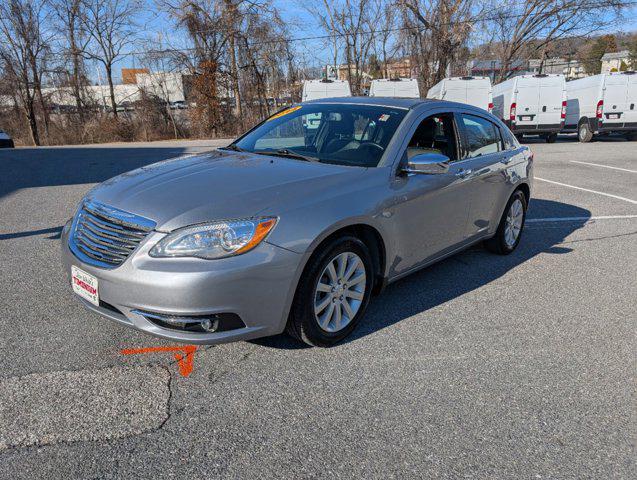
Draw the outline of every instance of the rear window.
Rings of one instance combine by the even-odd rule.
[[[516,149],[520,146],[519,143],[511,131],[507,128],[502,128],[500,129],[502,136],[505,150],[512,150]]]

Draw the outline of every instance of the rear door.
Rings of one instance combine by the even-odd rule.
[[[637,74],[631,73],[624,73],[624,75],[628,77],[627,84],[627,108],[625,112],[625,123],[624,121],[626,127],[637,128]]]
[[[506,176],[502,174],[506,164],[511,158],[510,153],[505,150],[499,127],[487,117],[471,113],[460,113],[457,122],[460,127],[463,149],[461,164],[467,175],[468,182],[465,190],[468,196],[469,208],[465,237],[470,238],[484,234],[489,230],[493,212],[497,202],[502,196],[506,187]]]
[[[564,90],[565,86],[563,77],[559,76],[546,76],[548,77],[538,78],[539,87],[538,91],[539,95],[538,105],[537,124],[559,128],[561,121],[562,102],[564,98]]]
[[[516,89],[516,125],[517,128],[535,128],[538,124],[539,120],[538,115],[540,111],[539,104],[540,91],[539,90],[539,83],[535,77],[519,77]]]
[[[621,75],[607,75],[605,80],[603,100],[604,102],[602,115],[604,127],[614,126],[621,127],[624,125],[630,105],[628,103],[628,81],[630,75],[619,74]]]

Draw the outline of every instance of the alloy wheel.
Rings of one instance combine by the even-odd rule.
[[[352,321],[360,308],[365,295],[365,290],[367,286],[367,281],[364,263],[358,255],[352,252],[343,252],[329,261],[320,276],[315,289],[314,300],[314,314],[319,326],[327,332],[334,333],[343,329]]]
[[[520,234],[522,227],[524,212],[522,201],[518,198],[516,198],[511,205],[507,214],[504,235],[505,242],[508,247],[512,248],[515,244]]]

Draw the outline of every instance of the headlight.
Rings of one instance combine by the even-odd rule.
[[[256,247],[268,234],[276,224],[277,219],[272,217],[249,220],[237,220],[196,225],[176,230],[165,237],[150,250],[149,255],[153,257],[196,257],[206,259],[217,259],[244,253]]]

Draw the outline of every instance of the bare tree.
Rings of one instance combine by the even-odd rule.
[[[368,60],[376,39],[376,32],[383,13],[383,0],[336,0],[326,3],[322,7],[316,4],[311,4],[305,7],[318,21],[323,30],[330,33],[334,39],[339,38],[343,46],[347,75],[353,94],[357,95],[362,93],[362,87]],[[336,39],[334,47],[336,51]]]
[[[230,71],[233,92],[235,103],[235,115],[241,122],[242,116],[241,95],[239,83],[239,74],[237,62],[236,43],[238,23],[241,19],[240,17],[239,6],[242,1],[232,0],[224,0],[224,5],[225,9],[224,14],[226,18],[226,24],[228,29],[227,36],[229,41]]]
[[[136,38],[136,26],[135,19],[140,10],[140,4],[138,0],[85,0],[84,14],[82,20],[84,26],[91,39],[83,53],[90,59],[100,62],[104,67],[108,81],[110,101],[113,114],[117,118],[117,107],[114,88],[113,71],[114,65],[123,55],[125,48],[133,44]]]
[[[187,35],[192,47],[187,50],[174,52],[175,62],[189,72],[188,84],[191,100],[196,106],[190,110],[193,125],[199,135],[217,134],[222,122],[222,111],[220,99],[220,91],[224,81],[223,68],[228,42],[228,29],[226,24],[225,7],[221,0],[157,0],[160,6]]]
[[[62,46],[61,50],[66,58],[71,64],[71,71],[69,77],[69,82],[76,106],[80,122],[84,122],[85,118],[84,105],[85,101],[84,88],[86,84],[86,74],[82,54],[86,49],[89,38],[82,21],[84,17],[85,0],[53,0],[51,4],[53,13],[54,13],[58,30],[63,33]]]
[[[39,102],[46,120],[46,107],[42,93],[41,82],[49,47],[43,27],[47,20],[47,14],[44,0],[4,0],[0,5],[0,60],[5,71],[14,82],[20,104],[30,131],[31,140],[34,145],[40,145],[40,139],[36,114],[36,97]]]
[[[494,0],[489,9],[489,14],[485,24],[494,34],[494,48],[500,64],[499,80],[503,80],[509,75],[515,62],[524,61],[544,51],[547,46],[556,40],[569,36],[588,35],[608,25],[608,14],[618,15],[623,7],[621,0],[533,0],[517,3],[501,0]]]
[[[395,36],[396,20],[397,18],[395,12],[396,8],[394,4],[388,3],[383,6],[383,19],[382,28],[377,37],[380,48],[380,52],[382,60],[382,74],[383,78],[389,78],[388,59],[389,55],[390,42]]]
[[[461,51],[466,45],[472,30],[472,20],[477,9],[473,0],[399,0],[399,5],[402,9],[403,35],[411,47],[412,57],[418,66],[421,88],[425,90],[445,77]]]

